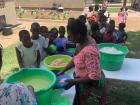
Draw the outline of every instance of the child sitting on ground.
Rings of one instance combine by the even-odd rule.
[[[125,27],[126,27],[125,23],[120,23],[119,26],[119,30],[117,36],[118,34],[118,38],[117,43],[124,43],[127,39],[128,37],[126,32],[125,31]]]
[[[39,48],[39,44],[31,41],[30,35],[28,31],[27,30],[23,30],[19,32],[19,38],[22,43],[23,44],[19,44],[16,48],[16,53],[18,62],[20,67],[23,68],[39,67],[40,65],[40,59]]]
[[[33,41],[39,43],[39,48],[41,59],[41,61],[45,58],[47,54],[47,50],[48,44],[49,42],[46,41],[44,37],[39,34],[40,32],[40,25],[37,23],[32,23],[31,28],[32,35],[31,38]]]
[[[103,39],[103,35],[99,32],[99,24],[96,22],[94,22],[91,26],[92,34],[92,38],[94,38],[97,44],[102,43]]]
[[[114,31],[115,30],[115,26],[114,25],[109,23],[107,26],[107,30],[103,35],[103,42],[106,43],[116,43],[117,39],[116,35]]]

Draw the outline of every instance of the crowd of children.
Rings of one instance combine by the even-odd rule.
[[[127,35],[125,31],[125,27],[126,27],[125,23],[128,15],[127,9],[121,8],[121,10],[119,14],[117,15],[123,14],[123,17],[119,17],[119,28],[117,29],[114,27],[116,26],[115,21],[110,19],[110,15],[109,12],[106,11],[106,8],[99,9],[97,5],[96,4],[95,9],[91,6],[89,7],[89,11],[83,15],[79,16],[79,19],[82,20],[82,19],[80,18],[85,16],[85,20],[82,21],[87,25],[88,35],[90,35],[95,39],[97,43],[125,43],[125,42],[127,39]]]
[[[19,63],[20,67],[39,67],[40,62],[43,61],[43,60],[46,56],[51,55],[56,53],[56,51],[52,51],[54,50],[50,48],[56,47],[57,52],[66,51],[67,48],[77,46],[71,40],[71,39],[68,32],[66,36],[66,31],[65,26],[60,26],[58,30],[56,27],[54,27],[50,30],[45,26],[40,26],[40,24],[38,23],[33,23],[32,22],[30,32],[31,30],[31,37],[30,34],[27,30],[21,30],[19,33],[20,40],[22,43],[17,46],[16,47],[17,58]],[[93,38],[95,39],[96,43],[116,43],[120,44],[125,43],[125,42],[127,39],[127,35],[125,31],[125,27],[126,27],[124,20],[119,23],[119,28],[117,29],[115,29],[115,21],[110,19],[110,15],[106,10],[106,8],[104,8],[100,9],[98,5],[97,6],[96,4],[94,9],[93,6],[89,6],[89,11],[83,15],[80,15],[78,19],[87,26],[87,34]],[[68,20],[68,24],[72,24],[72,22],[76,19],[72,18],[69,18]],[[121,14],[123,10],[123,8],[121,8],[121,10],[119,14]]]

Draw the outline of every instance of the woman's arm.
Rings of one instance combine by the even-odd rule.
[[[20,68],[23,68],[25,66],[23,64],[21,55],[18,49],[16,47],[16,54],[17,58]]]
[[[37,52],[37,66],[39,69],[40,65],[40,58],[41,60],[39,49]]]
[[[66,66],[57,74],[58,76],[61,75],[73,67],[74,67],[74,63],[72,59],[69,64]]]
[[[92,83],[90,82],[97,84],[98,84],[99,80],[94,80],[87,77],[83,78],[78,78],[66,80],[66,82],[68,82],[70,84],[74,84],[74,85],[82,83]]]

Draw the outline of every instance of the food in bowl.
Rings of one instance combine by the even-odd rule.
[[[48,80],[50,79],[44,76],[29,76],[31,77],[27,77],[25,78],[20,80],[21,83],[22,81],[25,85],[29,86],[29,85],[33,86],[35,90],[45,89],[46,88],[51,84],[51,80]]]
[[[119,50],[114,47],[104,47],[100,49],[100,52],[102,52],[110,54],[123,54],[123,52]]]
[[[57,59],[51,62],[49,65],[54,66],[66,66],[67,64],[67,62],[62,58],[58,58],[60,59]]]

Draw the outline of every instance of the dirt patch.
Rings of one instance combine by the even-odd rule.
[[[19,41],[18,34],[19,31],[23,29],[25,29],[30,30],[30,26],[32,22],[38,22],[41,24],[39,25],[44,25],[48,27],[54,27],[58,26],[57,27],[62,25],[65,26],[66,26],[67,22],[66,20],[56,21],[54,21],[46,19],[36,19],[38,20],[34,19],[18,19],[18,20],[22,25],[19,26],[13,29],[14,33],[12,35],[8,36],[2,36],[1,32],[0,35],[0,42],[3,46],[4,48],[9,46],[10,45],[15,43]],[[140,17],[140,13],[138,12],[129,11],[129,16],[127,22],[127,29],[129,29],[131,31],[140,31],[140,20],[139,22]],[[70,17],[77,17],[83,12],[77,11],[73,12],[71,12]],[[117,17],[118,19],[117,13],[113,13],[112,12],[111,17],[113,20],[114,18],[117,23]]]

